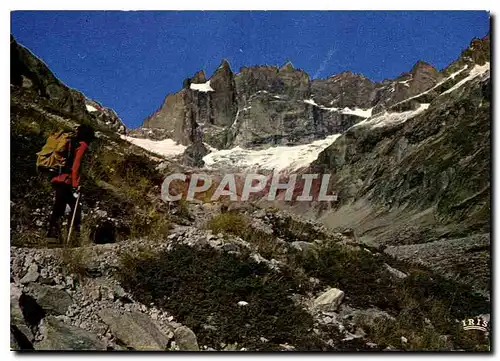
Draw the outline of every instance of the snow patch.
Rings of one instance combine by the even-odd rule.
[[[182,154],[185,150],[187,146],[178,143],[171,139],[166,139],[159,141],[149,139],[137,138],[121,135],[120,137],[125,140],[133,144],[156,154],[163,156],[167,158],[175,156]]]
[[[210,151],[208,152],[217,152],[218,150],[218,149],[212,146],[207,143],[203,142],[204,146]]]
[[[314,141],[309,144],[293,146],[278,146],[260,150],[245,149],[240,147],[229,149],[215,151],[207,155],[203,159],[206,167],[211,169],[229,167],[233,167],[251,170],[256,170],[260,169],[265,170],[284,171],[282,170],[294,171],[301,168],[306,167],[316,159],[320,153],[334,142],[341,134],[335,134],[329,136],[324,139]]]
[[[237,109],[237,113],[236,113],[234,122],[232,123],[231,128],[234,128],[236,125],[239,117],[240,109]]]
[[[91,105],[86,104],[86,107],[87,111],[91,112],[95,112],[99,110],[97,109]]]
[[[199,91],[204,92],[211,92],[215,90],[210,86],[210,80],[206,81],[208,82],[202,83],[197,83],[199,84],[191,83],[190,85],[190,89]]]
[[[321,109],[326,110],[332,112],[338,112],[342,114],[359,116],[360,117],[367,118],[371,116],[372,112],[372,108],[365,110],[359,108],[351,109],[347,107],[346,107],[342,109],[334,107],[330,107],[330,108],[315,103],[313,99],[308,99],[303,101],[303,102],[311,105],[316,106]],[[329,103],[332,104],[333,102]]]
[[[371,118],[365,120],[352,126],[351,128],[359,126],[367,126],[373,128],[382,127],[390,125],[394,125],[403,123],[419,114],[428,109],[430,104],[425,103],[420,105],[418,109],[404,112],[385,112],[377,115]]]
[[[317,103],[315,103],[313,99],[306,99],[308,100],[304,100],[304,104],[305,103],[315,106],[320,107]]]
[[[471,80],[485,73],[490,70],[490,64],[491,63],[487,62],[485,64],[481,66],[476,64],[472,70],[470,72],[468,76],[460,81],[451,88],[440,94],[442,95],[453,92],[455,90],[459,88],[466,83]]]
[[[370,109],[364,110],[359,108],[351,109],[346,107],[343,109],[339,111],[343,114],[345,114],[354,115],[365,118],[369,118],[371,116],[373,108],[368,108]]]

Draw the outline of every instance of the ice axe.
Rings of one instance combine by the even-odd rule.
[[[66,244],[69,245],[70,238],[72,233],[72,230],[76,214],[77,208],[79,204],[80,192],[80,187],[78,187],[78,194],[75,201],[75,205],[73,211],[73,213],[71,221],[69,230]]]

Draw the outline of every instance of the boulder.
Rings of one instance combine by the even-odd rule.
[[[314,301],[313,307],[318,310],[331,311],[335,311],[341,303],[344,297],[344,292],[336,288],[332,288],[318,296]]]
[[[165,350],[170,339],[161,332],[152,319],[146,315],[139,312],[123,312],[112,309],[104,309],[99,312],[100,317],[110,328],[112,334],[127,346],[136,350]]]
[[[37,264],[33,262],[29,267],[27,272],[24,277],[19,281],[24,284],[31,282],[34,282],[38,279],[40,275],[38,272],[38,268]]]
[[[10,304],[10,314],[11,336],[11,348],[15,349],[12,342],[12,337],[14,337],[16,345],[22,348],[22,341],[20,341],[21,338],[29,341],[30,342],[32,341],[34,336],[29,325],[25,320],[22,310],[20,306],[20,299],[22,292],[18,287],[11,283]]]
[[[186,326],[182,326],[176,329],[175,329],[174,333],[175,341],[181,351],[199,351],[199,348],[196,336],[192,330]]]
[[[365,325],[371,327],[373,327],[379,322],[395,321],[395,318],[386,312],[375,308],[368,308],[370,309],[356,310],[352,311],[342,315],[344,319],[351,319],[353,323]]]
[[[317,258],[318,256],[318,249],[317,244],[310,242],[300,241],[296,241],[291,243],[291,247],[301,252],[307,257]]]
[[[31,292],[33,296],[36,301],[48,314],[59,315],[64,315],[68,309],[71,304],[73,304],[73,300],[69,294],[65,291],[51,286],[31,283],[30,286]]]
[[[43,323],[40,327],[40,331],[43,337],[42,341],[35,343],[34,348],[37,350],[69,350],[73,351],[94,350],[106,350],[106,345],[97,338],[97,336],[81,328],[66,324],[52,316],[49,316],[44,319]]]
[[[390,274],[391,276],[397,279],[403,279],[407,277],[407,274],[399,270],[394,268],[387,264],[385,264],[386,271],[387,270]]]

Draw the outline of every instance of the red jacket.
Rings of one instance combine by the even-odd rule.
[[[71,168],[71,172],[62,173],[52,178],[51,182],[56,183],[65,183],[71,185],[75,188],[79,186],[80,176],[80,167],[82,158],[84,154],[88,147],[87,143],[83,141],[80,141],[79,145],[76,149],[74,154],[73,163]]]

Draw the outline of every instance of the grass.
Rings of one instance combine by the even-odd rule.
[[[480,342],[472,346],[469,335],[460,329],[456,321],[490,311],[489,303],[482,297],[472,292],[469,287],[434,274],[420,267],[407,267],[402,269],[409,274],[404,280],[396,281],[390,277],[384,268],[384,262],[395,263],[383,254],[377,257],[364,250],[347,249],[335,244],[328,244],[318,249],[319,257],[301,259],[296,263],[304,268],[306,275],[314,277],[331,286],[339,288],[346,293],[349,305],[362,309],[374,307],[386,311],[395,316],[396,320],[379,322],[376,326],[365,325],[368,337],[378,344],[397,346],[410,350],[433,350],[446,348],[449,344],[441,340],[440,335],[450,335],[449,342],[455,347],[469,350],[484,349],[488,342],[484,337]],[[400,336],[408,337],[408,344],[401,345]],[[431,320],[432,327],[426,326],[425,319]]]
[[[280,345],[287,342],[302,350],[312,349],[319,350],[328,348],[311,331],[313,324],[312,318],[306,311],[295,305],[289,297],[291,292],[299,290],[299,284],[290,273],[276,273],[250,259],[248,255],[237,255],[220,252],[210,247],[196,249],[180,244],[174,250],[154,255],[127,255],[121,258],[121,266],[118,272],[118,277],[126,289],[133,293],[135,298],[146,304],[151,302],[173,313],[179,322],[185,324],[193,330],[197,336],[199,344],[221,349],[221,343],[228,344],[234,343],[252,350],[278,350]],[[238,306],[239,300],[248,302],[248,306]],[[268,342],[262,342],[261,337],[267,338]]]
[[[74,274],[77,278],[79,282],[82,282],[86,274],[87,265],[85,249],[81,248],[66,248],[65,246],[62,250],[60,262],[63,269],[64,269],[69,273]]]
[[[437,275],[422,266],[409,266],[382,254],[375,255],[360,247],[350,248],[337,244],[318,231],[312,231],[312,225],[304,223],[304,229],[300,230],[301,222],[285,218],[278,222],[278,218],[271,220],[281,236],[285,235],[287,241],[298,240],[312,242],[317,238],[326,240],[320,245],[315,245],[315,252],[303,252],[291,249],[277,242],[275,236],[261,234],[250,226],[249,220],[242,214],[229,212],[218,215],[208,223],[208,227],[215,233],[221,232],[230,235],[236,235],[253,244],[264,257],[269,259],[274,258],[285,262],[294,274],[294,278],[301,284],[310,277],[318,278],[324,286],[337,287],[345,292],[350,306],[361,309],[376,308],[383,310],[394,316],[395,321],[383,320],[374,325],[370,323],[362,324],[370,340],[384,347],[390,345],[408,350],[427,350],[450,349],[451,345],[456,348],[468,350],[485,350],[488,346],[488,340],[483,336],[462,330],[456,321],[490,311],[489,303],[483,298],[472,292],[469,287]],[[396,282],[385,269],[385,262],[409,274],[407,278]],[[408,340],[406,344],[401,344],[401,336],[405,336]],[[432,328],[426,324],[425,319],[431,320]]]
[[[110,218],[114,219],[112,226],[115,240],[149,237],[157,239],[166,235],[171,224],[166,206],[160,199],[160,187],[163,177],[155,168],[155,164],[145,155],[128,152],[129,144],[122,143],[113,136],[109,138],[98,138],[90,144],[90,148],[83,161],[81,175],[83,214],[88,214],[83,219],[80,239],[76,245],[98,242],[96,235],[107,220],[100,220],[90,216],[90,211],[99,205],[99,209],[105,210]],[[43,146],[48,135],[60,128],[69,130],[68,126],[53,119],[35,109],[22,107],[12,102],[11,112],[11,243],[18,246],[45,247],[46,224],[53,202],[53,191],[49,179],[35,170],[36,154]]]
[[[209,229],[215,234],[221,233],[232,236],[237,236],[254,245],[260,254],[265,258],[270,259],[275,258],[277,259],[284,255],[284,248],[277,240],[275,236],[266,233],[260,230],[251,227],[250,220],[243,214],[231,211],[217,215],[208,222],[207,227]]]

